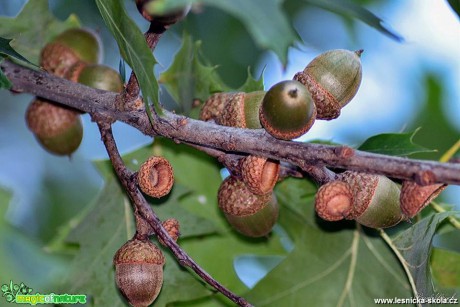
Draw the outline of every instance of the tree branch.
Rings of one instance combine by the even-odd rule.
[[[96,119],[101,135],[103,141],[118,178],[127,192],[134,206],[137,220],[139,215],[151,226],[158,239],[160,239],[171,251],[178,260],[181,265],[191,268],[199,276],[210,285],[240,306],[253,306],[244,299],[234,294],[214,279],[195,262],[170,236],[163,226],[161,221],[147,202],[142,194],[136,186],[136,182],[133,178],[134,173],[126,168],[118,151],[112,132],[110,123],[104,122]],[[148,234],[144,232],[139,234],[139,223],[137,226],[137,234],[145,238]],[[140,224],[144,225],[142,220]]]
[[[105,117],[124,122],[136,128],[143,133],[152,136],[161,135],[183,143],[203,146],[226,152],[253,154],[283,161],[293,164],[307,171],[311,165],[318,167],[328,167],[380,174],[393,178],[405,180],[413,180],[422,185],[437,183],[443,183],[460,185],[460,165],[452,163],[442,163],[431,161],[416,160],[370,153],[356,150],[345,146],[334,146],[278,140],[270,136],[262,129],[252,130],[221,126],[206,122],[195,120],[168,112],[158,121],[151,125],[146,114],[142,108],[134,111],[119,111],[116,107],[117,94],[94,89],[39,71],[34,71],[7,61],[3,61],[0,66],[13,85],[12,91],[26,92],[67,105],[94,115],[98,114]]]

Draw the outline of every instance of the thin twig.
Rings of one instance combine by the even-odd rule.
[[[145,134],[152,136],[161,135],[171,139],[189,144],[193,144],[228,152],[258,155],[290,163],[303,169],[311,165],[379,174],[398,179],[415,181],[421,185],[427,185],[435,183],[443,183],[460,185],[460,165],[453,163],[442,163],[431,161],[410,159],[358,151],[346,146],[333,146],[327,145],[278,140],[270,136],[261,129],[244,129],[221,126],[188,118],[165,111],[161,121],[157,121],[153,127],[143,109],[122,112],[116,109],[117,94],[94,89],[39,71],[34,71],[4,60],[0,66],[13,85],[12,90],[26,92],[90,113],[92,115],[98,115],[127,123]]]
[[[153,210],[137,187],[134,180],[132,178],[134,173],[126,168],[118,151],[115,140],[113,136],[110,124],[96,120],[105,146],[116,173],[120,181],[127,192],[135,208],[135,210],[152,228],[157,237],[167,246],[178,260],[181,265],[190,268],[208,284],[237,304],[241,306],[253,306],[243,298],[234,294],[217,281],[205,271],[176,243],[163,226],[161,221]]]

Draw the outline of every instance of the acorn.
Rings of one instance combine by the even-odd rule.
[[[58,155],[71,155],[79,146],[83,137],[83,129],[81,119],[78,112],[72,109],[58,105],[50,101],[44,99],[36,98],[29,106],[26,112],[26,122],[28,127],[34,134],[39,143],[49,152]]]
[[[40,57],[40,65],[47,71],[60,77],[64,77],[68,70],[79,61],[89,64],[97,63],[100,61],[101,53],[99,39],[94,33],[85,29],[73,28],[60,33],[55,39],[49,43],[42,49]]]
[[[365,226],[372,228],[385,228],[393,226],[406,218],[399,206],[400,189],[397,184],[384,176],[361,173],[351,171],[347,171],[338,175],[338,180],[326,184],[319,189],[315,199],[315,207],[319,216],[326,220],[335,221],[343,219],[352,219]]]
[[[327,51],[319,55],[310,62],[303,71],[296,74],[293,78],[305,85],[312,96],[317,109],[316,119],[331,120],[337,118],[340,114],[342,108],[351,101],[358,91],[362,78],[362,70],[360,57],[364,50],[352,51],[341,49]]]
[[[152,156],[140,166],[140,168],[137,174],[138,184],[141,190],[146,194],[152,197],[159,198],[163,197],[169,193],[174,183],[174,176],[172,167],[168,160],[162,157],[156,156]]]
[[[163,282],[163,267],[165,263],[165,258],[161,250],[154,244],[148,240],[144,241],[136,239],[131,239],[122,246],[115,254],[113,261],[115,268],[116,282],[117,286],[128,301],[130,305],[137,307],[144,306],[149,306],[157,297],[160,292]]]
[[[217,119],[216,122],[221,125],[235,127],[239,128],[258,129],[262,128],[259,118],[259,110],[266,93],[265,91],[257,91],[248,93],[241,92],[233,94],[230,99],[228,99],[222,111],[221,117]]]
[[[446,184],[435,184],[424,186],[419,185],[415,182],[409,181],[404,181],[401,188],[400,202],[400,206],[402,211],[408,218],[412,218],[417,214],[424,208],[442,192],[447,186]]]
[[[272,229],[278,218],[279,208],[274,193],[270,193],[262,195],[257,195],[251,192],[242,181],[230,175],[223,181],[218,192],[218,203],[227,220],[233,228],[242,234],[251,237],[260,237],[268,235]]]
[[[240,166],[242,179],[248,189],[253,193],[259,195],[263,195],[269,193],[271,193],[279,177],[279,171],[280,165],[279,161],[268,159],[264,157],[254,156],[250,155],[240,160]]]
[[[308,131],[313,124],[316,116],[316,108],[311,96],[305,87],[299,81],[288,80],[277,83],[268,90],[263,99],[259,114],[260,122],[267,132],[276,138],[290,140],[299,137]]]
[[[148,12],[152,10],[148,7],[156,0],[136,0],[136,5],[139,12],[144,18],[150,22],[154,22],[164,26],[166,28],[180,21],[187,15],[191,8],[191,5],[188,5],[182,8],[173,11],[163,15],[151,14]]]
[[[68,79],[88,86],[94,88],[109,91],[120,93],[123,89],[123,82],[119,73],[115,70],[105,65],[97,64],[85,65],[85,62],[80,61],[69,69],[65,76]]]

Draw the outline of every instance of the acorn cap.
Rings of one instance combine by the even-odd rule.
[[[329,221],[339,221],[349,216],[353,209],[353,202],[354,204],[353,194],[350,186],[345,182],[337,180],[336,181],[332,181],[323,185],[318,189],[315,199],[315,209],[318,215],[323,219]]]
[[[279,170],[280,166],[279,161],[268,159],[264,157],[254,156],[250,155],[240,160],[240,166],[242,179],[245,184],[250,191],[255,194],[260,195],[271,193],[278,179],[279,175]]]
[[[264,97],[259,114],[259,118],[262,125],[267,132],[273,136],[280,139],[289,140],[299,137],[305,133],[310,129],[314,122],[316,114],[316,109],[310,94],[302,84],[293,80],[288,80],[277,83],[269,89]]]
[[[204,121],[213,120],[217,121],[221,118],[223,110],[226,104],[236,93],[226,93],[220,92],[212,95],[206,100],[201,110],[200,114],[199,119]]]
[[[218,192],[218,199],[219,207],[223,212],[227,220],[238,232],[251,237],[259,237],[267,235],[277,221],[279,209],[276,199],[273,193],[269,193],[264,195],[258,195],[251,193],[244,183],[234,177],[230,176],[223,181]]]
[[[122,263],[147,263],[151,264],[164,265],[165,261],[165,257],[159,248],[149,240],[143,241],[136,239],[131,239],[124,244],[116,253],[113,260],[114,265]]]
[[[413,217],[417,214],[424,208],[444,190],[448,186],[445,184],[436,184],[424,186],[421,186],[414,182],[410,181],[404,181],[402,185],[400,199],[400,204],[402,212],[409,218]]]
[[[168,160],[162,157],[152,156],[146,161],[142,164],[138,172],[137,176],[138,180],[138,184],[141,190],[146,194],[152,197],[159,198],[163,197],[169,193],[174,183],[174,176],[172,167]]]
[[[44,99],[36,98],[29,106],[26,112],[26,121],[28,128],[32,131],[39,142],[45,149],[51,153],[59,155],[71,155],[79,146],[83,137],[83,129],[81,119],[78,112],[72,109],[62,106],[57,105]]]
[[[162,222],[162,225],[166,230],[172,239],[177,242],[178,239],[180,235],[180,225],[178,220],[174,218],[169,218]],[[163,240],[159,238],[159,242],[163,245],[167,245],[162,241]]]
[[[354,219],[359,223],[368,227],[375,228],[385,228],[393,226],[402,221],[405,217],[402,213],[399,206],[400,190],[396,184],[385,176],[354,172],[352,171],[347,171],[339,175],[339,179],[349,184],[353,193],[354,205],[353,211],[345,218],[350,219]]]
[[[294,76],[294,80],[297,80],[306,86],[311,94],[315,103],[317,110],[316,118],[321,119],[330,120],[339,117],[342,108],[351,101],[358,91],[362,78],[362,70],[360,56],[363,51],[359,50],[355,52],[341,49],[327,51],[321,54],[312,60],[306,67],[303,72],[298,73]]]

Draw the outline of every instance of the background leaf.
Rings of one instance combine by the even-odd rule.
[[[338,1],[326,0],[303,0],[306,2],[327,10],[341,15],[358,19],[370,26],[385,34],[398,42],[402,42],[403,38],[398,34],[385,25],[384,21],[368,10],[359,5],[347,0]]]
[[[0,89],[4,88],[5,89],[10,89],[12,85],[12,84],[9,80],[5,75],[3,72],[4,71],[0,69]],[[0,63],[5,59],[0,58]]]
[[[280,8],[280,1],[276,0],[235,0],[231,1],[221,0],[161,0],[150,3],[149,11],[153,13],[159,13],[179,7],[189,3],[202,3],[210,6],[214,6],[240,19],[257,43],[264,48],[274,51],[280,59],[283,64],[286,65],[288,47],[292,46],[298,39],[297,35],[288,22],[286,16]],[[268,23],[272,26],[267,27]]]
[[[428,216],[403,232],[400,233],[392,239],[390,246],[402,255],[405,261],[406,262],[402,264],[407,267],[415,283],[415,286],[418,294],[426,297],[435,296],[436,294],[433,285],[429,267],[430,263],[429,259],[431,254],[433,237],[439,224],[450,215],[459,214],[459,212],[452,211]]]
[[[10,41],[11,43],[12,39],[6,39],[2,37],[0,37],[0,54],[4,53],[3,54],[14,58],[24,62],[29,63],[33,65],[32,63],[28,61],[28,60],[18,53],[10,46]]]
[[[150,49],[147,44],[143,35],[137,26],[127,14],[122,1],[118,0],[95,0],[101,15],[104,20],[106,25],[111,32],[117,42],[121,54],[123,58],[136,74],[150,120],[152,120],[149,106],[153,103],[157,112],[161,115],[161,110],[158,99],[158,93],[159,89],[157,81],[153,73],[153,68],[156,62]]]
[[[79,27],[79,22],[75,15],[70,15],[67,20],[63,22],[57,19],[50,13],[48,0],[35,0],[33,1],[28,1],[24,6],[21,12],[15,18],[4,17],[0,17],[0,36],[9,39],[14,39],[11,43],[11,47],[33,64],[38,65],[40,52],[47,42],[51,41],[56,36],[60,33],[70,28]]]
[[[448,0],[449,5],[450,5],[453,10],[458,16],[459,18],[460,16],[460,1],[458,0]]]
[[[433,152],[435,150],[430,150],[417,144],[413,143],[413,138],[418,130],[413,131],[415,132],[409,133],[388,133],[376,135],[369,138],[360,145],[357,149],[369,152],[395,156],[408,156],[412,154],[417,153]]]

